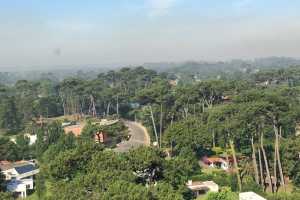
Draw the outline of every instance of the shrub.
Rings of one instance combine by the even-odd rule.
[[[203,199],[206,200],[238,200],[238,195],[230,190],[231,189],[224,187],[226,188],[223,188],[221,192],[215,193],[210,193]]]

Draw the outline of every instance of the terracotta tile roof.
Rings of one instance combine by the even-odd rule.
[[[206,163],[221,163],[226,162],[223,158],[217,157],[204,157],[202,160]]]
[[[13,164],[11,162],[7,161],[0,161],[0,168],[3,172],[4,171],[13,167]]]

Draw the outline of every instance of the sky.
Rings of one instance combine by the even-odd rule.
[[[31,67],[38,67],[125,64],[139,64],[147,62],[177,62],[191,60],[197,61],[206,60],[250,59],[257,57],[280,56],[299,57],[300,47],[300,1],[294,0],[0,0],[0,69],[13,68],[21,69]]]

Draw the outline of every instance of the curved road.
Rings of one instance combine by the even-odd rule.
[[[146,146],[150,146],[150,138],[146,129],[146,128],[139,123],[131,121],[124,121],[124,123],[129,129],[130,139],[127,141],[123,141],[117,145],[117,146],[114,150],[117,152],[126,152],[130,150],[132,148],[136,148],[143,145]]]

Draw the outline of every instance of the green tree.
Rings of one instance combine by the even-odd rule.
[[[31,150],[29,145],[30,139],[27,137],[23,135],[18,135],[16,138],[16,143],[18,150],[18,157],[22,158],[23,159],[28,159],[32,158],[33,154],[32,156],[30,149]]]
[[[76,138],[75,137],[72,133],[69,134],[64,134],[60,136],[58,141],[57,142],[57,143],[50,145],[48,149],[44,152],[41,159],[39,160],[43,162],[43,163],[47,163],[49,160],[53,160],[59,153],[64,151],[69,150],[76,148],[77,142]]]
[[[208,200],[238,200],[238,196],[237,194],[230,191],[230,189],[226,188],[224,188],[221,192],[215,193],[210,193],[203,199]]]
[[[3,137],[0,137],[0,160],[6,160],[15,161],[19,159],[21,159],[18,154],[18,148],[16,144],[12,142],[8,139]]]
[[[107,190],[104,194],[103,199],[106,200],[150,200],[151,198],[151,194],[147,188],[142,185],[135,184],[123,181],[116,181],[109,186]]]
[[[173,189],[173,188],[170,184],[162,182],[159,182],[156,186],[152,187],[151,190],[153,198],[153,199],[158,200],[183,200],[184,198],[182,194],[178,191]]]
[[[47,150],[50,145],[55,144],[59,141],[60,137],[61,137],[65,134],[63,129],[62,128],[60,123],[56,121],[45,126],[38,128],[36,132],[37,136],[37,140],[35,145],[36,149],[36,153],[37,157],[41,157],[43,153]]]
[[[298,187],[300,187],[300,162],[298,161],[294,166],[291,171],[291,175],[293,180],[293,183]]]
[[[156,181],[162,178],[163,153],[158,150],[158,149],[147,147],[142,147],[132,150],[131,149],[127,155],[128,159],[129,166],[130,164],[130,169],[135,173],[142,183],[147,183],[152,184]]]
[[[164,181],[170,184],[175,188],[177,188],[181,186],[181,185],[185,185],[190,178],[195,175],[199,174],[201,171],[198,163],[196,158],[193,153],[194,152],[189,152],[189,154],[174,157],[171,159],[164,162],[164,168],[163,173]]]
[[[16,105],[15,98],[13,97],[9,97],[4,99],[0,102],[0,127],[8,130],[14,132],[20,129],[21,125],[20,117],[18,115],[18,111]]]
[[[44,178],[42,174],[38,174],[40,175],[36,176],[35,183],[35,192],[36,194],[39,199],[43,199],[43,196],[44,198],[46,192],[45,177]]]
[[[181,120],[181,121],[175,123],[166,130],[164,134],[164,143],[166,147],[170,147],[174,152],[176,154],[177,154],[183,149],[187,148],[191,149],[195,152],[200,152],[207,148],[211,147],[211,143],[212,139],[211,135],[207,132],[207,127],[204,123],[203,125],[200,120],[191,117],[185,120]]]
[[[94,152],[103,150],[103,146],[97,145],[93,143],[85,143],[77,145],[77,148],[64,151],[58,154],[53,160],[49,161],[48,166],[47,164],[46,172],[53,180],[57,180],[61,179],[66,180],[70,180],[74,178],[78,173],[87,171],[86,170],[86,163],[90,161],[92,158]]]
[[[14,200],[14,199],[12,195],[12,194],[5,192],[1,192],[0,190],[0,200]]]

